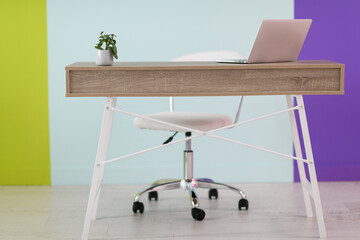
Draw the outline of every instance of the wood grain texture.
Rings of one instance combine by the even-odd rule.
[[[344,94],[344,65],[327,61],[299,61],[295,62],[262,64],[222,64],[211,62],[119,62],[111,66],[97,66],[93,63],[75,63],[66,67],[67,77],[67,96],[186,96],[216,96],[239,95],[266,95],[313,94]]]

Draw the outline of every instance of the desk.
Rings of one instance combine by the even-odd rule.
[[[111,130],[113,122],[114,112],[120,112],[135,116],[139,115],[116,109],[116,97],[145,96],[222,96],[273,95],[286,95],[288,109],[261,117],[254,120],[285,112],[289,112],[296,157],[286,155],[239,142],[231,141],[237,143],[297,160],[305,204],[306,217],[313,217],[310,196],[314,203],[320,237],[325,239],[326,233],[315,168],[303,99],[302,95],[344,94],[344,65],[336,62],[324,61],[303,61],[280,63],[254,64],[224,64],[209,62],[118,62],[111,66],[96,66],[95,63],[85,62],[74,63],[66,67],[66,97],[107,97],[96,159],[84,226],[82,240],[88,239],[91,220],[95,220],[101,188],[101,184],[104,172],[104,165],[120,159],[106,160]],[[307,159],[302,158],[301,147],[294,113],[296,109],[299,114],[300,123]],[[206,132],[197,131],[198,137],[202,136],[219,137],[212,135],[212,131]],[[308,164],[310,181],[306,178],[304,164]],[[297,106],[293,105],[291,94],[296,96]],[[223,138],[221,140],[232,141]],[[244,123],[237,123],[236,126]]]
[[[223,64],[211,62],[132,62],[116,63],[112,66],[96,66],[95,63],[87,62],[75,63],[66,67],[67,86],[66,91],[66,97],[93,97],[97,96],[110,97],[141,96],[222,96],[237,95],[241,96],[250,95],[300,95],[311,94],[344,94],[344,65],[326,61],[299,61],[297,62],[254,64]]]

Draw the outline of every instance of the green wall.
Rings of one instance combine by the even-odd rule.
[[[1,111],[0,124],[0,185],[50,185],[50,167],[48,105],[47,70],[47,42],[46,19],[46,0],[37,0],[31,1],[19,0],[17,1],[1,1],[0,6],[1,36],[0,40],[1,46],[0,97],[0,107]]]

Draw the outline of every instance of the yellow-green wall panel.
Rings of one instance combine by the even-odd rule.
[[[0,120],[0,185],[46,185],[50,184],[49,124],[48,111],[47,55],[46,8],[46,0],[24,0],[12,1],[1,1],[0,6],[1,36],[0,41],[1,45],[0,98],[1,115]]]

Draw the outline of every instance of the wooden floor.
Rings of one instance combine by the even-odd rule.
[[[300,185],[296,183],[287,183],[283,184],[235,184],[247,193],[250,204],[250,211],[237,211],[237,203],[239,198],[235,193],[224,190],[219,190],[219,199],[210,201],[207,197],[207,190],[198,190],[200,205],[206,212],[205,220],[201,222],[194,221],[190,214],[190,203],[187,192],[178,190],[159,192],[159,202],[149,202],[144,198],[145,210],[144,214],[136,215],[132,214],[132,196],[145,186],[134,185],[104,186],[101,197],[97,220],[92,225],[90,239],[212,239],[316,239],[318,235],[316,218],[305,218],[304,213],[304,205]],[[89,189],[88,186],[38,186],[34,187],[0,187],[0,239],[13,240],[25,239],[29,240],[70,239],[80,239]],[[360,239],[360,182],[326,182],[320,184],[320,188],[328,236],[328,239]]]

